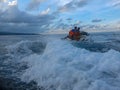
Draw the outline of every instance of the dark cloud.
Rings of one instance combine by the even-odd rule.
[[[93,23],[102,22],[104,20],[102,19],[93,19],[92,21]]]
[[[68,18],[65,20],[71,21],[72,19],[73,18]]]
[[[1,20],[0,25],[0,27],[2,31],[7,31],[11,30],[12,33],[12,31],[19,32],[24,32],[22,31],[26,32],[30,31],[34,32],[38,31],[36,32],[40,31],[39,32],[46,30],[44,29],[48,29],[47,25],[48,27],[48,25],[52,23],[55,18],[55,16],[53,15],[37,15],[35,16],[27,13],[23,11],[20,11],[17,6],[11,6],[13,7],[9,7],[6,11],[2,12],[0,10],[0,22]],[[42,28],[42,26],[46,26],[45,28]]]
[[[80,8],[84,6],[88,3],[89,0],[72,0],[72,1],[59,8],[59,11],[64,12],[70,11],[76,9]]]
[[[38,9],[41,3],[45,1],[46,0],[31,0],[26,9],[29,10],[34,10]]]

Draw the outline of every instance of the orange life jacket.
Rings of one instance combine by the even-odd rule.
[[[80,33],[81,32],[77,31],[70,30],[69,35],[70,38],[74,40],[79,40],[80,38]]]
[[[76,31],[78,32],[75,32],[75,36],[80,36],[80,32]]]
[[[71,38],[74,34],[75,33],[71,30],[70,29],[69,35]]]

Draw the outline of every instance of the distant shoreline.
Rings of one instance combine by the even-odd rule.
[[[11,33],[7,32],[9,33],[5,32],[0,32],[0,35],[40,35],[42,34],[30,33]]]

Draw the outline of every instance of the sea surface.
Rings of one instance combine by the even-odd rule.
[[[65,34],[61,34],[35,35],[1,35],[0,38],[0,90],[120,90],[120,33],[116,32],[114,32],[109,33],[92,33],[88,36],[86,41],[78,41],[66,40],[60,39],[66,36]]]

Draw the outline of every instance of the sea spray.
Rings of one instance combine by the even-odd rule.
[[[37,82],[40,87],[44,87],[45,89],[54,90],[52,89],[61,90],[106,90],[106,89],[113,90],[119,90],[120,88],[120,82],[116,82],[115,86],[111,81],[112,80],[116,81],[116,79],[120,79],[119,77],[120,73],[120,63],[119,59],[120,57],[120,53],[116,51],[112,50],[109,51],[105,53],[95,52],[91,52],[84,49],[79,48],[75,47],[66,41],[58,40],[54,40],[56,41],[49,42],[46,47],[43,54],[40,55],[34,54],[30,56],[28,56],[22,59],[22,61],[24,61],[28,63],[29,68],[25,70],[25,71],[21,77],[22,81],[28,82],[33,81]],[[114,64],[112,67],[112,69],[110,69],[112,64]]]

